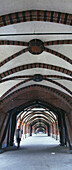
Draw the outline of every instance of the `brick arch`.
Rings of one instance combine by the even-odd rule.
[[[38,115],[41,114],[47,118],[52,119],[50,120],[55,121],[55,119],[52,115],[48,115],[50,114],[44,112],[40,112],[39,114],[37,112],[33,112],[29,113],[22,118],[21,121],[21,123],[24,119],[24,123],[26,120],[27,122],[34,116],[36,116],[36,113],[38,118]]]
[[[32,123],[29,123],[33,126],[35,123],[39,122],[39,120],[41,120],[41,122],[45,123],[46,125],[50,123],[51,124],[53,124],[45,119],[43,121],[43,119],[39,119],[37,120],[33,120]]]
[[[62,24],[69,25],[71,26],[72,24],[72,14],[59,12],[55,11],[39,10],[28,10],[30,11],[25,11],[17,12],[13,13],[0,16],[0,27],[2,27],[8,25],[19,23],[24,22],[36,21],[51,22]]]
[[[66,69],[62,67],[57,66],[49,64],[39,63],[32,63],[30,64],[22,65],[14,68],[6,71],[2,73],[1,73],[0,77],[3,78],[14,73],[24,70],[35,68],[43,68],[57,71],[63,73],[67,74],[68,75],[72,76],[72,72],[71,71]]]
[[[42,115],[41,118],[38,118],[38,116],[34,116],[36,117],[32,118],[28,121],[26,122],[29,123],[29,121],[31,125],[33,121],[34,122],[36,119],[41,120],[52,123],[52,121],[47,118],[44,118]]]
[[[50,104],[50,103],[48,103],[48,101],[43,101],[42,99],[38,100],[38,102],[31,100],[26,103],[24,101],[23,104],[21,104],[15,109],[16,110],[15,113],[19,114],[21,111],[23,111],[24,109],[28,108],[36,104],[36,103],[39,103],[40,106],[44,106],[46,108],[50,110],[55,114],[56,113],[56,116],[58,112],[61,113],[59,112],[59,106],[55,107],[53,103]],[[66,107],[63,108],[63,107],[61,109],[64,109],[65,108],[65,111],[66,113],[69,114],[69,107],[68,110],[66,110]],[[6,110],[5,110],[6,108],[4,108],[5,112]],[[8,106],[9,106],[9,103],[8,103]],[[7,104],[6,105],[7,106]],[[10,101],[9,101],[10,102]],[[63,106],[64,106],[64,105]],[[8,111],[7,112],[8,112]]]
[[[26,111],[28,112],[26,113],[25,113],[21,120],[22,123],[23,119],[25,119],[27,116],[27,118],[36,114],[38,114],[38,112],[36,111],[32,111],[31,109]],[[48,110],[48,111],[50,114],[49,116],[47,112],[46,113],[44,109],[44,111],[40,111],[39,113],[44,115],[47,116],[51,117],[55,122],[55,118],[52,113]],[[21,115],[23,114],[22,112]],[[34,106],[33,108],[35,108]],[[42,108],[44,108],[43,106]],[[45,107],[45,109],[46,109],[46,108]]]
[[[41,129],[45,132],[46,132],[47,125],[46,127],[45,124],[41,123],[43,124],[37,125],[35,125],[33,126],[35,130],[38,129],[42,128]]]
[[[25,110],[24,111],[26,111],[24,115],[22,117],[23,118],[20,118],[20,127],[24,119],[24,122],[29,118],[36,114],[38,114],[38,112],[36,111],[31,110],[36,107],[34,105],[32,106],[29,108],[28,108]],[[52,118],[55,122],[56,120],[52,113],[48,110],[48,111],[49,112],[44,112],[47,111],[47,110],[46,107],[42,106],[40,107],[45,109],[46,109],[46,110],[40,111],[40,114],[44,115],[44,116]],[[18,120],[20,116],[21,117],[22,114],[23,114],[23,110],[20,115],[19,113],[19,115]],[[49,113],[51,114],[48,114]]]
[[[3,99],[2,98],[2,103],[6,102],[6,100],[8,100],[14,96],[15,98],[18,92],[19,93],[23,91],[21,90],[26,90],[32,88],[30,87],[34,88],[32,87],[38,87],[43,88],[47,90],[52,92],[53,93],[58,94],[56,95],[60,96],[68,102],[70,102],[69,97],[69,96],[58,90],[54,88],[52,88],[48,86],[41,85],[33,84],[34,85],[30,85],[23,88],[19,89],[6,97]],[[19,94],[18,93],[18,95],[19,95]]]
[[[58,114],[59,113],[59,114],[62,113],[58,111],[60,110],[60,108],[58,105],[57,107],[53,105],[55,104],[51,103],[53,102],[49,103],[46,99],[46,101],[40,98],[40,100],[36,101],[38,100],[34,101],[36,100],[31,100],[24,104],[24,103],[17,108],[18,109],[18,113],[16,114],[18,114],[25,109],[31,107],[31,106],[35,106],[36,104],[40,105],[40,106],[45,108],[48,109],[54,113],[57,118]],[[67,111],[66,109],[65,106],[64,108],[61,108],[63,111],[65,107],[65,111],[67,115],[68,113],[69,115],[69,107]]]
[[[42,123],[40,125],[36,123],[34,126],[34,128],[42,127],[46,129],[46,125]]]
[[[23,102],[22,104],[17,107],[17,112],[16,110],[17,116],[20,112],[24,111],[24,109],[30,108],[34,106],[34,107],[38,104],[42,107],[50,110],[51,111],[57,116],[57,111],[56,113],[58,106],[57,108],[52,104],[54,103],[49,104],[51,103],[48,103],[48,101],[43,101],[41,98],[40,100],[36,101],[38,100],[31,100],[26,103]]]
[[[42,121],[40,122],[46,125],[45,126],[49,125],[50,124],[51,126],[52,122],[49,120],[45,120],[47,119],[42,120],[44,119],[40,119],[37,118],[37,120],[33,120],[33,118],[31,123],[29,123],[33,126],[35,126],[38,122],[39,124],[40,120]],[[38,124],[38,126],[39,126],[39,125]]]
[[[72,102],[71,97],[67,96],[69,95],[64,94],[61,92],[53,88],[44,86],[43,85],[39,85],[33,84],[35,85],[31,85],[18,90],[17,91],[12,93],[12,96],[11,94],[4,99],[2,100],[1,105],[1,106],[6,109],[5,110],[9,109],[8,110],[12,108],[10,107],[19,107],[23,103],[25,107],[25,104],[28,100],[28,102],[38,100],[44,100],[42,101],[47,103],[47,99],[49,103],[49,104],[54,106],[55,107],[60,108],[61,106],[61,109],[65,109],[66,112],[69,112],[69,108],[70,110],[72,107],[71,102],[71,100]],[[33,93],[34,90],[34,95]]]
[[[28,82],[32,80],[31,77],[30,79],[24,80],[24,81],[17,84],[11,88],[1,96],[1,99],[5,97],[7,95],[13,90],[23,84]],[[57,85],[65,90],[72,95],[72,92],[67,88],[63,85],[61,85],[61,84],[50,79],[44,78],[43,80],[49,81],[50,82],[56,85]],[[12,93],[11,92],[11,94],[12,94]]]

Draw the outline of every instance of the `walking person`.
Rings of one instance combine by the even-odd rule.
[[[18,148],[20,147],[21,136],[21,132],[20,128],[18,128],[16,133],[16,137],[18,145],[17,149]]]

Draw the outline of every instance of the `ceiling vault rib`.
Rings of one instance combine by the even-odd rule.
[[[0,67],[4,65],[17,57],[27,52],[28,50],[28,48],[26,48],[19,51],[20,52],[15,53],[1,62],[0,65]]]
[[[72,13],[71,9],[72,3],[66,0],[66,4],[59,2],[51,3],[51,1],[47,4],[47,0],[46,0],[45,4],[39,0],[39,2],[29,2],[21,0],[21,2],[16,4],[16,0],[13,2],[8,4],[9,0],[6,2],[1,1],[0,12],[0,62],[0,97],[0,107],[1,121],[3,118],[3,114],[9,114],[13,113],[17,118],[18,123],[22,126],[28,126],[26,131],[30,130],[28,128],[34,126],[34,129],[42,127],[44,131],[49,130],[50,125],[58,125],[58,119],[60,116],[60,114],[65,114],[66,118],[70,120],[72,108],[72,64]]]
[[[40,21],[48,22],[52,22],[61,24],[70,25],[71,27],[72,23],[72,14],[59,12],[55,11],[39,10],[30,10],[28,11],[24,11],[12,13],[0,16],[0,27],[2,27],[8,25],[19,23],[24,22]]]
[[[31,78],[32,80],[33,75],[21,75],[19,76],[13,76],[9,78],[5,78],[0,80],[0,84],[1,83],[12,80],[24,80],[26,78]],[[67,77],[63,76],[55,75],[43,75],[43,80],[45,78],[55,80],[65,80],[72,81],[72,78]]]
[[[22,65],[14,68],[6,71],[0,74],[0,78],[3,78],[14,73],[24,70],[36,68],[43,68],[53,70],[64,73],[68,75],[72,76],[72,72],[69,70],[65,69],[65,68],[54,65],[42,63],[32,63],[30,64]]]
[[[72,64],[72,60],[67,57],[64,55],[56,51],[52,50],[48,48],[45,48],[44,51],[52,54],[56,56],[57,57],[58,57],[66,61],[66,62],[70,62],[68,63]]]
[[[34,80],[30,78],[28,79],[23,81],[17,84],[4,93],[1,97],[2,98],[3,98],[10,93],[11,93],[11,91],[20,86],[32,80]],[[63,85],[50,79],[45,78],[42,80],[48,81],[52,83],[57,85],[58,86],[62,88],[72,95],[72,92],[67,88]]]

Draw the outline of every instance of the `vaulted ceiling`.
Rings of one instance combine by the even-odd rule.
[[[27,1],[25,0],[8,0],[6,1],[0,1],[0,87],[1,107],[4,111],[4,108],[8,113],[8,110],[30,103],[34,101],[39,101],[46,102],[54,107],[65,109],[67,111],[71,110],[72,106],[72,4],[71,0],[63,0],[62,2],[59,0],[39,0],[38,2],[34,0]]]

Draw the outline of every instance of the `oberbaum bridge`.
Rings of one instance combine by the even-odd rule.
[[[15,0],[10,1],[8,0],[6,1],[0,1],[0,148],[1,156],[5,153],[3,152],[11,149],[12,151],[15,147],[16,130],[20,127],[22,134],[22,142],[33,138],[30,136],[35,135],[36,129],[38,133],[39,132],[43,132],[47,137],[47,139],[51,138],[53,140],[59,141],[59,147],[64,148],[72,154],[72,1],[63,0],[62,2],[59,0],[44,0],[46,1],[41,0],[37,1],[33,0],[28,1],[24,0],[17,1]],[[65,170],[71,170],[70,169]]]

